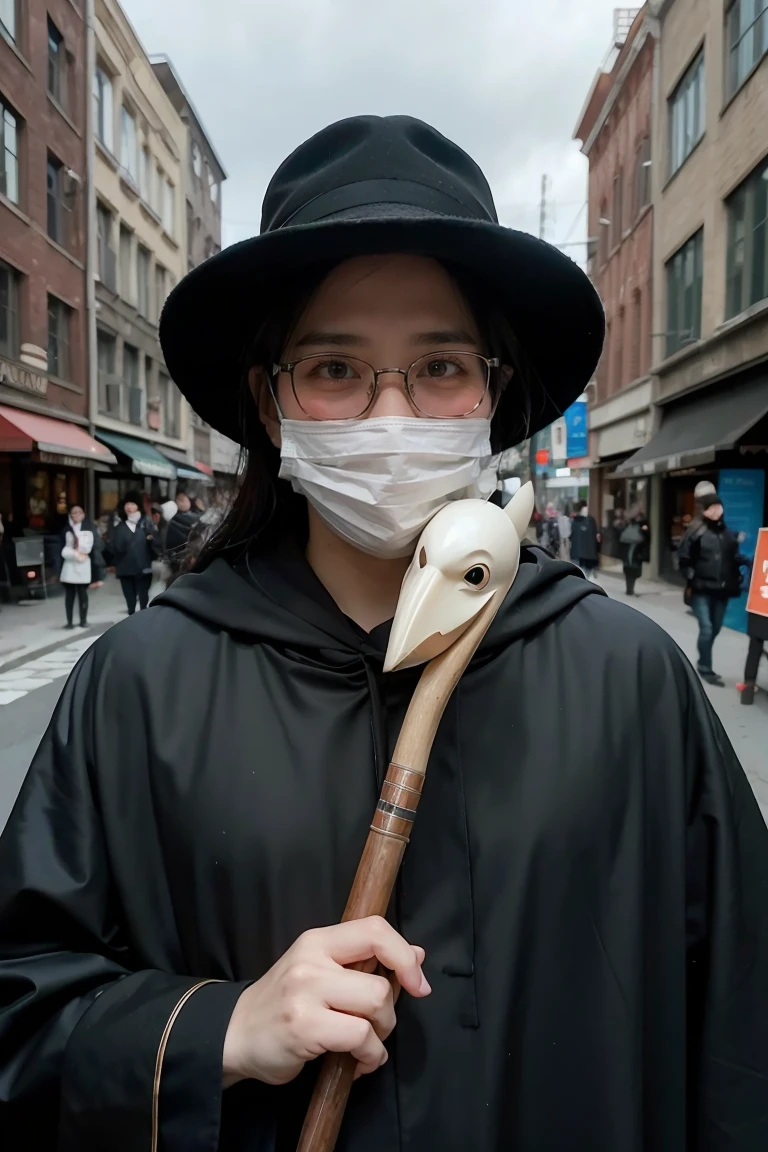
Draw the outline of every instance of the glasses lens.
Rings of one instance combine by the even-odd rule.
[[[293,367],[293,384],[297,401],[306,414],[318,420],[351,419],[362,414],[368,406],[374,389],[374,375],[371,366],[364,362],[345,355],[327,354],[301,359]]]
[[[489,371],[487,363],[481,356],[468,353],[446,352],[435,352],[420,358],[411,368],[408,375],[407,384],[414,403],[423,414],[435,417],[457,417],[471,414],[481,403],[488,389]]]

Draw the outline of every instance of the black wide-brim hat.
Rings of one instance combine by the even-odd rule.
[[[519,391],[505,390],[493,422],[506,448],[550,424],[581,394],[591,378],[601,354],[605,325],[602,304],[588,277],[568,256],[538,238],[499,225],[491,192],[482,171],[468,155],[427,124],[406,116],[359,116],[335,123],[300,146],[278,169],[265,195],[260,235],[226,249],[189,273],[170,294],[160,320],[160,339],[167,367],[183,395],[203,420],[236,441],[241,439],[240,398],[244,353],[280,291],[280,284],[295,280],[309,264],[367,254],[418,253],[448,261],[478,276],[507,318],[525,355],[531,408],[523,420]]]

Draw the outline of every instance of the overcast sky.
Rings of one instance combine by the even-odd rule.
[[[122,0],[147,53],[170,56],[230,177],[223,188],[223,244],[258,233],[262,197],[274,169],[304,138],[337,119],[361,113],[413,115],[427,121],[465,148],[484,169],[493,190],[501,222],[536,233],[542,173],[549,174],[551,203],[546,237],[557,244],[585,237],[586,162],[571,136],[592,80],[611,43],[614,4],[606,0],[272,0]],[[570,255],[583,261],[581,248],[568,248]]]

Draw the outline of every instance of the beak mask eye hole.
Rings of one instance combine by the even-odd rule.
[[[475,565],[465,573],[464,578],[465,583],[476,589],[481,590],[486,586],[490,578],[490,571],[486,565]]]
[[[422,547],[419,554],[419,567],[423,569],[427,563],[427,557],[426,552],[424,547]]]

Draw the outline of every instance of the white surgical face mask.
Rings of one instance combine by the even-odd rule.
[[[280,477],[291,481],[293,490],[304,495],[327,525],[342,538],[369,554],[390,558],[409,556],[423,528],[437,511],[450,501],[466,498],[488,499],[497,487],[497,458],[491,455],[489,418],[423,419],[412,417],[382,417],[343,421],[281,421],[282,444]]]

